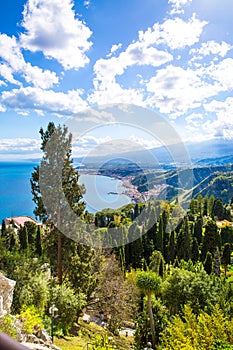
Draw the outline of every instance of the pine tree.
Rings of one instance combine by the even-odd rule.
[[[71,156],[71,144],[72,138],[68,131],[67,127],[63,126],[55,127],[54,123],[50,122],[45,132],[41,127],[40,132],[42,142],[41,147],[43,154],[41,165],[34,168],[31,179],[31,188],[34,201],[36,205],[34,214],[41,219],[43,223],[50,224],[53,230],[53,234],[57,235],[57,273],[60,285],[62,282],[62,231],[65,230],[69,235],[75,239],[80,238],[75,236],[78,231],[74,224],[72,215],[79,217],[83,215],[85,204],[81,201],[84,188],[78,184],[79,176],[78,171],[74,168]],[[83,231],[80,226],[80,231]]]

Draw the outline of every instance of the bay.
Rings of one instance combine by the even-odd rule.
[[[8,217],[24,215],[35,217],[33,213],[35,206],[32,198],[30,180],[34,167],[38,165],[38,163],[31,162],[0,162],[0,220],[5,219]],[[79,182],[84,184],[86,188],[86,193],[84,196],[84,200],[86,203],[86,208],[89,212],[94,213],[105,208],[111,208],[115,209],[125,204],[130,203],[130,198],[123,194],[124,188],[121,181],[117,179],[105,176],[97,175],[81,175]]]
[[[85,185],[86,191],[84,195],[84,200],[86,203],[86,208],[90,213],[94,213],[103,209],[107,208],[116,209],[131,202],[131,198],[124,194],[124,187],[121,180],[114,178],[106,176],[98,175],[90,175],[86,174],[80,176],[80,180],[79,182]]]

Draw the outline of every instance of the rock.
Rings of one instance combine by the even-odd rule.
[[[0,296],[2,296],[2,304],[0,307],[2,310],[0,308],[0,315],[3,314],[10,314],[12,302],[13,300],[13,294],[16,281],[6,278],[4,275],[0,274]]]
[[[50,344],[52,343],[51,338],[51,336],[44,330],[46,329],[40,329],[34,334],[45,343]]]

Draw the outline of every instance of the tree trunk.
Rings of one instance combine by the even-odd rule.
[[[148,310],[150,321],[150,325],[152,337],[152,346],[155,347],[155,328],[153,314],[152,310],[151,297],[151,293],[148,293]]]
[[[57,254],[57,266],[58,280],[60,285],[62,285],[62,247],[61,236],[61,232],[59,228],[60,228],[60,207],[58,210],[58,221],[57,238],[58,249]]]

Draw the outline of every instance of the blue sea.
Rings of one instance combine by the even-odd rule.
[[[35,205],[32,199],[30,180],[32,172],[34,171],[34,167],[38,165],[38,163],[29,162],[0,162],[0,220],[5,219],[8,217],[23,215],[28,215],[34,217],[33,211],[35,207]],[[104,176],[96,175],[80,175],[80,183],[84,184],[86,188],[86,194],[83,196],[86,203],[86,209],[90,212],[94,213],[105,208],[117,208],[130,202],[130,198],[123,194],[121,194],[124,189],[120,180]]]

